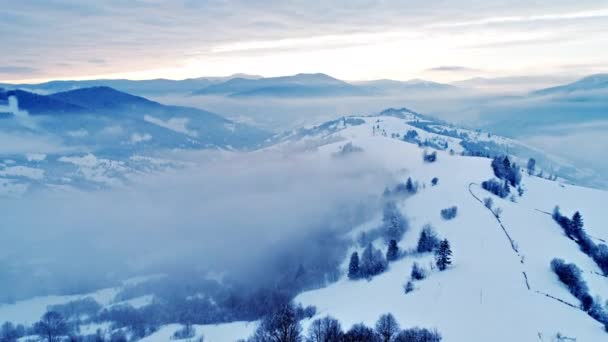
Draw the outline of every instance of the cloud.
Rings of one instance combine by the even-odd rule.
[[[0,154],[15,154],[38,153],[54,153],[64,151],[69,151],[70,149],[62,145],[61,141],[53,137],[36,134],[27,133],[23,134],[7,132],[0,132]]]
[[[99,58],[92,58],[88,60],[89,63],[96,64],[104,64],[107,62],[103,59]]]
[[[419,1],[399,2],[375,0],[335,1],[311,5],[304,1],[283,1],[271,0],[262,2],[238,1],[153,1],[107,2],[54,0],[46,1],[11,2],[3,6],[3,16],[13,20],[0,21],[4,54],[0,55],[0,65],[16,65],[15,59],[27,59],[35,61],[38,72],[19,75],[12,73],[14,79],[37,78],[86,78],[109,77],[154,78],[158,77],[183,78],[206,75],[215,76],[244,72],[270,76],[308,71],[324,72],[348,79],[392,78],[403,79],[416,77],[417,72],[438,65],[465,65],[485,70],[492,69],[492,65],[511,70],[520,70],[530,63],[545,68],[547,59],[560,64],[566,62],[587,63],[592,56],[597,60],[608,59],[608,53],[595,49],[606,38],[605,18],[608,10],[591,1],[558,1],[530,4],[521,0],[485,1],[483,5],[471,0],[456,0],[448,6],[437,6]],[[536,53],[538,60],[527,59],[532,53],[495,54],[491,44],[532,34],[540,31],[568,40],[577,39],[577,49],[572,49],[557,41],[545,43],[552,48]],[[462,46],[485,45],[491,52],[462,51]],[[559,23],[568,19],[577,29],[572,30]],[[530,49],[535,47],[521,45],[517,48]]]
[[[479,71],[478,69],[466,67],[464,66],[440,66],[438,67],[430,68],[425,71],[430,72],[474,72]]]
[[[536,15],[514,16],[508,16],[490,17],[465,21],[459,21],[442,23],[431,25],[431,27],[450,27],[473,26],[512,23],[532,22],[545,21],[556,21],[581,19],[604,18],[608,17],[608,8],[601,8],[592,10],[558,13],[540,14]]]
[[[161,119],[148,115],[144,115],[144,121],[151,123],[156,125],[176,132],[185,134],[189,136],[195,137],[198,135],[196,131],[193,131],[187,128],[187,125],[190,119],[186,118],[171,118],[165,121]]]
[[[361,157],[336,159],[313,153],[296,153],[287,149],[244,154],[220,152],[184,152],[180,158],[190,166],[160,174],[139,176],[130,187],[91,193],[35,193],[20,199],[0,200],[3,209],[12,213],[2,224],[21,228],[5,233],[0,241],[0,251],[11,260],[25,264],[30,260],[41,260],[40,268],[55,274],[53,282],[64,289],[69,286],[60,277],[70,273],[71,285],[96,276],[98,287],[110,275],[125,275],[131,272],[171,272],[190,268],[218,270],[237,275],[258,275],[247,279],[264,279],[260,275],[267,270],[261,261],[270,258],[278,251],[304,251],[308,237],[319,232],[336,233],[349,231],[377,208],[379,196],[385,185],[392,180],[388,172]],[[19,280],[34,287],[36,270],[20,273]],[[15,285],[20,281],[2,285],[5,293],[21,291]],[[37,292],[44,292],[44,288],[36,288]]]
[[[24,75],[33,74],[39,72],[39,70],[35,68],[30,67],[18,66],[0,66],[0,76],[1,74],[8,75]]]

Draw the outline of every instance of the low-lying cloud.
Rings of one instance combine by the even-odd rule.
[[[274,151],[248,153],[194,152],[181,156],[192,166],[159,174],[139,177],[130,187],[96,192],[63,194],[37,193],[20,199],[2,200],[5,231],[0,242],[0,263],[4,264],[0,275],[3,300],[47,293],[73,292],[104,286],[108,282],[129,275],[153,272],[169,272],[192,267],[237,275],[244,273],[253,274],[264,270],[258,262],[270,258],[277,251],[306,251],[306,237],[319,232],[344,233],[368,216],[378,204],[378,196],[386,183],[390,181],[388,173],[365,161],[362,154],[346,158],[321,157],[314,153],[294,153]]]

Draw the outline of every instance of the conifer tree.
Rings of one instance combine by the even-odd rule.
[[[421,232],[417,246],[417,252],[422,253],[427,252],[431,252],[437,247],[440,242],[432,228],[428,223],[423,228]]]
[[[440,271],[444,270],[452,263],[451,260],[452,252],[448,240],[444,239],[440,244],[437,250],[435,255],[436,259],[436,264]]]
[[[393,239],[390,241],[386,256],[387,263],[388,262],[392,261],[397,260],[397,259],[399,255],[399,248],[397,245],[397,241]]]
[[[359,261],[359,257],[357,252],[353,252],[351,256],[349,266],[348,277],[351,279],[356,279],[359,277],[360,273]]]
[[[582,216],[578,210],[573,216],[571,221],[572,235],[577,238],[580,239],[583,227],[583,223]]]
[[[411,178],[412,177],[408,177],[407,181],[406,182],[406,188],[407,192],[408,192],[412,194],[417,192],[416,186],[414,184]]]

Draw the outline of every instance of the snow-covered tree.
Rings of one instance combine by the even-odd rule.
[[[386,268],[386,261],[381,251],[373,247],[373,246],[370,242],[365,249],[362,255],[360,266],[360,275],[364,277],[371,277],[378,274],[382,273]]]
[[[414,285],[412,281],[407,281],[407,282],[404,286],[404,291],[406,295],[414,290]]]
[[[436,264],[440,271],[445,270],[452,263],[451,260],[452,253],[448,239],[444,239],[440,244],[438,249],[435,251]]]
[[[415,194],[417,192],[418,188],[417,186],[409,176],[408,178],[405,185],[407,192],[411,194]]]
[[[448,208],[443,209],[440,211],[441,217],[445,220],[450,220],[456,217],[457,215],[457,210],[458,210],[457,206],[453,206]]]
[[[67,323],[64,317],[58,313],[53,311],[45,312],[40,321],[34,324],[34,329],[35,333],[39,335],[44,341],[51,342],[55,342],[59,341],[69,332],[69,328]]]
[[[527,170],[529,175],[533,175],[535,171],[536,164],[536,160],[533,158],[529,158],[528,162],[527,163]]]
[[[556,258],[551,261],[551,268],[558,277],[560,281],[566,285],[572,294],[581,301],[582,307],[586,312],[592,304],[593,300],[590,296],[588,287],[582,276],[582,271],[573,263],[566,264],[564,260]]]
[[[389,244],[389,246],[386,254],[386,258],[387,262],[389,262],[397,260],[399,256],[399,248],[396,240],[392,239]]]
[[[291,303],[283,306],[274,312],[266,316],[262,321],[251,340],[254,342],[301,342],[302,340],[301,333],[302,329],[294,306]]]
[[[354,324],[349,331],[344,334],[342,342],[380,342],[380,336],[372,329],[362,324]]]
[[[382,230],[384,239],[387,244],[392,240],[400,241],[405,233],[409,227],[408,223],[404,216],[400,212],[394,201],[389,201],[384,205],[383,212],[383,223]]]
[[[579,211],[576,211],[573,216],[571,222],[571,235],[579,239],[582,233],[583,225],[584,227],[582,216]]]
[[[426,276],[426,272],[422,267],[421,268],[417,262],[414,262],[412,267],[411,274],[411,279],[416,280],[421,280],[425,278]]]
[[[360,274],[360,272],[359,257],[357,252],[352,252],[349,264],[348,277],[351,279],[355,279],[359,278]]]
[[[339,321],[327,315],[326,317],[314,320],[309,327],[306,342],[338,342],[342,341],[343,336],[343,332]]]
[[[393,342],[440,342],[442,338],[437,330],[431,330],[424,328],[413,327],[415,328],[405,329],[398,333],[393,340]]]
[[[430,224],[426,224],[421,231],[417,246],[417,252],[422,253],[428,252],[432,252],[439,244],[440,240],[438,239],[436,234]]]
[[[484,201],[484,206],[489,209],[492,210],[493,204],[493,199],[490,197],[486,197],[488,198],[484,198],[483,203]]]
[[[376,323],[375,328],[376,332],[381,336],[383,342],[390,342],[394,336],[398,333],[400,329],[399,325],[394,317],[390,312],[381,316]]]

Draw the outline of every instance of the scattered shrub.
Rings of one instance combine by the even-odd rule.
[[[555,221],[560,225],[568,237],[576,241],[582,251],[592,258],[605,275],[608,275],[608,247],[604,244],[596,245],[588,235],[584,229],[584,225],[582,215],[577,210],[571,219],[561,214],[558,205],[554,209],[552,216]]]
[[[502,208],[498,207],[497,207],[492,211],[496,218],[500,218],[500,217],[502,213]]]
[[[445,220],[450,220],[456,217],[457,215],[457,207],[455,206],[451,206],[453,207],[446,208],[441,210],[441,217]]]
[[[403,140],[409,142],[414,143],[418,143],[419,141],[419,135],[417,131],[415,130],[408,130],[403,136]]]
[[[194,337],[195,335],[195,330],[191,324],[186,324],[181,328],[174,332],[173,336],[172,334],[172,339],[177,340],[186,339],[190,339]]]
[[[491,180],[484,181],[481,185],[483,189],[492,193],[501,198],[505,198],[510,194],[510,190],[509,183],[506,181],[503,183],[495,179],[489,179]]]
[[[360,147],[356,146],[351,143],[353,142],[349,142],[345,144],[345,145],[341,147],[340,151],[334,154],[334,156],[340,157],[341,156],[346,156],[355,153],[361,152],[364,150]]]
[[[574,263],[566,264],[563,259],[554,258],[551,263],[551,268],[558,277],[561,282],[564,283],[572,294],[581,301],[584,310],[587,311],[592,303],[592,297],[590,303],[589,299],[590,297],[588,293],[589,291],[586,283],[582,277],[582,272]]]
[[[495,175],[498,178],[507,181],[511,186],[515,187],[520,184],[521,180],[521,175],[520,170],[517,164],[513,163],[509,160],[508,156],[494,158],[491,164]]]
[[[432,178],[431,183],[432,186],[436,186],[438,183],[439,179],[437,177],[433,177],[435,178]]]
[[[414,285],[412,281],[407,281],[407,282],[404,286],[404,293],[407,294],[411,292],[415,289]]]
[[[26,330],[24,326],[20,324],[15,326],[12,322],[5,322],[0,329],[0,341],[5,342],[15,342],[22,337],[26,335]]]
[[[411,274],[411,279],[414,280],[421,280],[425,278],[426,276],[426,272],[422,267],[421,268],[417,262],[414,262],[412,267]]]
[[[492,210],[493,204],[493,199],[490,197],[486,197],[488,198],[484,198],[483,203],[484,201],[484,206],[489,209]]]
[[[92,317],[96,315],[102,307],[100,304],[91,297],[87,297],[72,301],[62,304],[52,305],[48,307],[48,310],[56,312],[60,314],[67,319],[71,319],[78,318],[82,316]]]
[[[431,163],[436,161],[437,159],[437,153],[438,152],[434,151],[430,153],[426,153],[428,152],[424,150],[423,157],[424,162]]]

